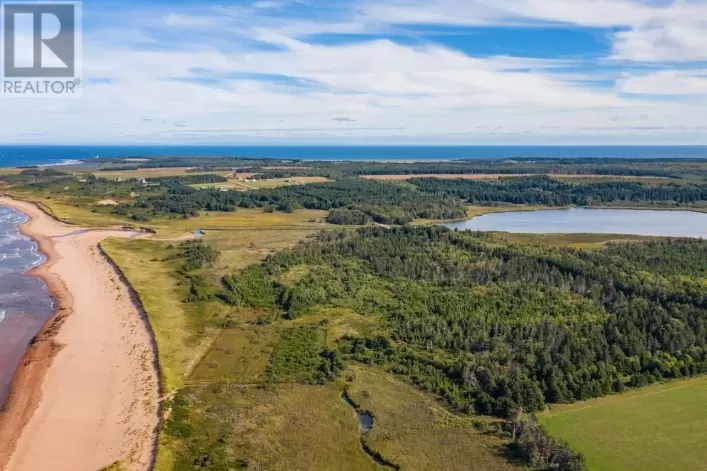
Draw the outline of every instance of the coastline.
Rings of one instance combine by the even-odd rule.
[[[126,469],[138,471],[151,469],[155,458],[159,420],[159,373],[153,335],[141,306],[134,298],[130,287],[98,245],[105,237],[136,237],[142,233],[113,229],[86,230],[60,222],[34,203],[0,197],[0,205],[9,206],[31,218],[19,227],[21,233],[35,240],[46,259],[44,263],[29,270],[26,274],[43,279],[55,304],[54,313],[30,344],[14,375],[8,396],[0,413],[0,470],[19,471],[39,469],[72,470],[96,470],[119,461]]]
[[[55,355],[62,347],[53,340],[66,319],[72,313],[73,299],[60,277],[49,271],[59,257],[51,240],[43,235],[32,231],[28,228],[37,216],[26,212],[0,197],[0,204],[10,207],[28,216],[28,221],[18,226],[20,233],[33,239],[38,244],[38,249],[45,257],[45,262],[27,271],[27,275],[38,277],[46,284],[49,294],[55,302],[55,311],[29,345],[16,370],[6,399],[0,410],[0,469],[4,469],[9,461],[21,432],[29,421],[40,401],[42,383]]]

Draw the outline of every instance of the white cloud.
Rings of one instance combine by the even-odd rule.
[[[656,26],[643,27],[615,34],[614,58],[634,61],[651,62],[686,62],[707,60],[707,21],[673,23],[666,23]]]
[[[386,1],[372,0],[364,5],[362,11],[369,18],[392,24],[503,25],[569,24],[585,27],[609,27],[626,28],[613,35],[615,59],[648,62],[673,62],[707,60],[707,4],[702,0],[671,0],[667,2],[655,2],[636,0],[392,0]]]
[[[212,26],[214,23],[214,18],[209,16],[202,16],[188,15],[180,13],[170,13],[163,18],[164,25],[171,27],[198,27],[200,28]]]
[[[364,5],[362,11],[367,15],[392,24],[441,24],[464,25],[508,24],[561,22],[585,26],[599,26],[636,25],[648,20],[661,10],[636,1],[626,0],[446,0],[398,0],[378,1],[372,0]]]
[[[699,96],[707,97],[707,69],[703,70],[667,70],[644,74],[626,74],[617,81],[618,88],[622,93],[652,95]]]

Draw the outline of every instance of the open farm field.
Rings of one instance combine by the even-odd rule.
[[[553,406],[551,411],[540,415],[540,421],[551,435],[565,440],[575,449],[585,455],[589,471],[677,471],[690,470],[697,471],[707,469],[707,449],[704,445],[707,435],[704,425],[707,420],[707,378],[703,377],[649,387],[620,395],[601,398],[566,406]]]

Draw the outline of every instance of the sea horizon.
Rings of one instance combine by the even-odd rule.
[[[634,145],[432,145],[365,145],[351,144],[343,145],[309,144],[225,145],[138,145],[134,144],[116,145],[0,145],[0,169],[22,166],[71,165],[97,157],[108,158],[177,156],[231,157],[315,161],[430,161],[529,158],[612,158],[635,159],[696,159],[707,158],[707,145],[638,146]]]

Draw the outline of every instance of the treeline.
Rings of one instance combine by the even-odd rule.
[[[348,162],[316,163],[316,167],[321,167],[331,172],[340,172],[344,175],[383,175],[458,174],[547,174],[648,176],[678,178],[697,176],[703,178],[707,175],[707,160],[703,159],[582,158],[516,158],[514,159],[474,159],[449,161],[400,163],[396,162]]]
[[[170,186],[165,194],[144,199],[143,203],[152,207],[159,212],[194,215],[203,210],[212,211],[234,211],[238,208],[261,207],[288,212],[300,208],[319,210],[345,209],[358,214],[362,213],[372,220],[385,224],[405,224],[417,218],[451,219],[463,217],[466,213],[464,205],[456,199],[444,198],[420,192],[400,186],[355,179],[347,179],[335,182],[285,187],[275,189],[244,192],[225,192],[214,190],[198,190],[182,185]]]
[[[71,175],[63,171],[51,168],[44,169],[28,168],[18,173],[0,174],[0,182],[15,185],[35,185],[44,184],[50,182],[68,181],[74,179]]]
[[[670,178],[707,177],[707,161],[695,159],[628,159],[586,158],[566,159],[543,158],[539,159],[482,159],[428,162],[298,162],[294,164],[287,164],[288,168],[273,169],[268,166],[252,166],[243,170],[259,174],[254,178],[285,178],[301,176],[326,176],[333,179],[365,175],[415,175],[434,174],[455,175],[470,174],[531,175],[545,174],[554,175],[588,175],[664,177]]]
[[[575,452],[563,441],[550,437],[538,423],[535,417],[524,418],[518,413],[515,417],[505,422],[502,427],[506,433],[511,435],[511,443],[509,447],[509,453],[512,459],[519,460],[530,464],[537,469],[563,471],[582,471],[586,470],[584,455]]]
[[[177,274],[183,278],[189,287],[189,293],[184,302],[208,301],[214,299],[217,291],[203,274],[197,271],[205,267],[212,267],[221,257],[221,252],[206,244],[201,240],[194,240],[181,243],[176,247],[177,251],[166,260],[181,260],[182,264],[177,271]]]
[[[394,229],[368,228],[352,233],[323,233],[317,239],[268,258],[262,265],[231,276],[224,283],[225,298],[232,304],[276,308],[292,319],[306,315],[319,306],[346,307],[362,314],[383,316],[387,330],[371,338],[345,337],[338,345],[347,358],[388,366],[389,370],[409,377],[415,384],[443,398],[452,407],[461,411],[509,417],[519,407],[529,412],[542,410],[546,403],[565,403],[597,397],[668,379],[707,373],[707,289],[703,282],[707,242],[696,240],[664,241],[613,246],[595,252],[504,243],[488,235],[455,232],[442,228],[407,228]],[[276,282],[293,267],[298,267],[298,281],[283,284]],[[651,264],[656,257],[670,256],[670,264]]]
[[[227,177],[215,174],[200,174],[196,175],[174,176],[148,178],[145,180],[149,183],[180,183],[184,185],[218,183],[223,183],[228,181]]]
[[[457,179],[449,180],[430,178],[413,179],[409,181],[422,191],[445,197],[461,198],[472,204],[506,203],[557,206],[576,205],[581,206],[620,202],[634,203],[639,202],[675,202],[681,204],[690,204],[707,201],[707,184],[693,185],[681,185],[673,183],[651,184],[640,182],[616,181],[568,183],[545,176],[537,176],[526,178],[507,178],[486,181]]]

